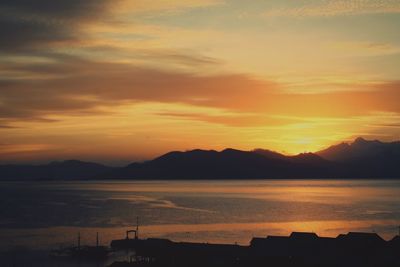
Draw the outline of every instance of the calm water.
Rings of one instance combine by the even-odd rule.
[[[342,181],[334,180],[270,180],[266,181],[148,181],[130,182],[123,181],[103,182],[2,182],[0,189],[0,252],[15,247],[31,247],[44,249],[74,243],[78,232],[83,236],[83,243],[94,244],[96,231],[100,233],[101,243],[108,245],[110,240],[124,237],[124,231],[136,225],[136,216],[140,218],[140,237],[163,237],[181,241],[218,242],[247,244],[253,236],[265,236],[269,234],[280,234],[285,235],[293,231],[312,231],[323,236],[333,236],[350,231],[375,231],[387,239],[395,235],[400,224],[400,181],[390,180],[381,181],[361,180]]]

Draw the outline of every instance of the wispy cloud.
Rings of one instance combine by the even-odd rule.
[[[396,54],[400,54],[400,46],[394,43],[382,42],[363,42],[349,41],[345,42],[336,42],[330,45],[337,49],[344,54],[345,53],[351,53],[352,56],[379,56]]]
[[[126,0],[124,1],[120,1],[115,7],[116,11],[126,13],[144,13],[161,11],[169,13],[173,13],[183,11],[183,10],[199,8],[224,4],[224,0],[176,0],[172,1],[158,0],[149,1],[143,0]]]
[[[228,112],[219,110],[216,114],[204,113],[173,112],[159,112],[154,114],[156,115],[170,117],[183,120],[196,121],[200,121],[208,123],[216,124],[234,127],[256,127],[266,125],[270,126],[284,125],[290,122],[296,121],[293,119],[285,119],[285,120],[276,118],[263,114],[258,113],[232,112]]]
[[[48,144],[0,144],[0,155],[9,154],[26,153],[31,152],[42,151],[46,151],[51,149],[55,147]]]
[[[392,13],[400,13],[400,2],[396,0],[378,0],[380,1],[372,0],[320,0],[318,1],[309,1],[302,5],[300,4],[294,7],[273,8],[265,12],[264,15],[268,17],[291,17],[296,18],[319,17],[328,17],[341,16],[356,15],[369,14]]]
[[[76,61],[44,64],[32,64],[27,66],[19,65],[9,67],[15,71],[25,72],[27,76],[37,76],[48,73],[47,69],[54,67],[52,72],[54,77],[34,79],[30,78],[12,80],[8,79],[0,81],[0,98],[1,104],[0,109],[2,118],[19,118],[30,119],[56,113],[69,113],[73,114],[77,112],[89,113],[93,109],[97,112],[96,108],[104,106],[111,106],[139,102],[148,102],[185,103],[202,106],[235,106],[237,102],[242,101],[244,105],[252,105],[253,96],[259,94],[260,96],[274,87],[273,83],[262,82],[241,74],[228,74],[201,76],[183,72],[169,71],[145,68],[128,64],[124,64],[84,61],[78,58]],[[241,96],[245,90],[251,90],[253,95],[246,97]],[[229,94],[225,91],[229,87]]]
[[[169,103],[182,103],[196,106],[220,108],[231,111],[274,114],[308,116],[357,115],[372,111],[400,112],[400,106],[397,101],[400,96],[400,82],[391,82],[364,84],[343,84],[344,88],[340,91],[319,92],[317,91],[306,94],[285,91],[284,85],[270,81],[258,79],[246,74],[214,74],[202,75],[174,70],[165,70],[145,67],[129,64],[100,62],[71,57],[60,62],[55,62],[25,65],[8,63],[8,68],[25,74],[28,78],[8,79],[0,80],[0,118],[9,120],[28,119],[44,119],[53,114],[99,114],[103,112],[112,112],[113,108],[121,105],[150,102]],[[223,121],[240,124],[244,122],[245,116],[240,118],[201,117],[204,121]],[[261,118],[248,117],[248,122],[265,121]],[[40,75],[48,75],[50,68],[53,76],[40,78]],[[353,90],[362,86],[363,90]]]

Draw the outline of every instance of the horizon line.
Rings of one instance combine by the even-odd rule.
[[[220,150],[214,149],[205,149],[197,148],[182,150],[170,150],[159,154],[151,158],[139,160],[120,159],[110,160],[83,159],[75,158],[53,159],[23,161],[16,161],[4,162],[0,160],[0,165],[30,165],[35,166],[48,165],[54,163],[59,163],[71,161],[75,161],[98,164],[103,165],[110,167],[123,167],[135,163],[142,163],[156,159],[170,153],[179,152],[183,153],[188,152],[199,150],[200,151],[214,151],[220,153],[224,151],[229,149],[238,151],[247,152],[253,152],[257,150],[263,150],[282,155],[286,157],[290,157],[307,154],[316,154],[337,145],[346,144],[351,145],[359,140],[369,142],[377,142],[389,144],[390,143],[400,142],[400,140],[386,141],[375,139],[369,139],[359,136],[353,139],[335,143],[317,151],[306,151],[292,154],[278,151],[266,148],[255,148],[248,150],[237,149],[233,147],[226,147]]]

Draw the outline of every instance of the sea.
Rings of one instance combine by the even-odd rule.
[[[138,222],[140,238],[166,238],[176,241],[211,243],[222,243],[248,245],[252,237],[265,237],[269,235],[287,235],[295,231],[313,232],[321,236],[335,237],[339,234],[354,231],[375,232],[388,241],[399,232],[400,218],[400,180],[325,180],[321,179],[285,180],[252,180],[216,180],[122,181],[118,180],[96,181],[36,181],[0,182],[0,262],[2,266],[107,266],[107,262],[95,265],[69,262],[65,263],[49,264],[47,260],[48,252],[52,249],[76,245],[79,233],[82,245],[95,245],[97,232],[101,245],[109,245],[111,240],[125,238],[126,230],[135,229]]]

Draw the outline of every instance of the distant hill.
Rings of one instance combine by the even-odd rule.
[[[366,160],[373,159],[377,160],[388,159],[400,159],[400,141],[395,142],[385,143],[377,140],[373,140],[369,141],[359,137],[351,143],[343,143],[336,145],[334,145],[324,150],[317,152],[316,154],[326,159],[331,161],[344,162],[350,162]]]
[[[117,170],[113,175],[119,178],[140,178],[167,179],[214,179],[261,178],[270,175],[274,176],[280,174],[277,172],[286,172],[290,164],[284,161],[276,159],[269,159],[254,152],[242,151],[231,149],[226,149],[220,152],[201,150],[195,150],[184,152],[171,152],[153,160],[140,164],[133,164],[121,169]]]
[[[307,163],[316,165],[317,164],[327,164],[330,162],[329,161],[316,154],[312,153],[301,153],[297,155],[291,156],[287,156],[274,151],[262,149],[256,149],[252,152],[262,155],[267,158],[274,159],[278,159],[292,162],[303,163]]]
[[[359,137],[351,143],[343,143],[332,146],[324,150],[317,152],[316,154],[324,158],[333,162],[338,162],[346,165],[349,176],[376,177],[389,177],[400,178],[400,141],[387,143],[376,140],[366,140]]]
[[[226,149],[220,152],[201,150],[195,150],[184,152],[171,152],[153,160],[140,164],[135,163],[109,174],[108,178],[114,177],[126,179],[133,178],[158,179],[239,179],[288,178],[314,178],[321,177],[321,175],[333,178],[336,164],[325,160],[316,155],[301,154],[301,155],[290,157],[282,155],[280,156],[275,155],[271,156],[257,151],[243,151],[232,149]],[[325,174],[329,171],[328,175]]]
[[[368,141],[358,137],[354,142],[335,145],[316,153],[304,153],[293,156],[288,156],[269,150],[258,149],[251,151],[244,151],[232,149],[226,149],[220,152],[213,150],[194,150],[182,152],[176,151],[168,153],[147,162],[130,164],[124,167],[116,168],[109,167],[99,164],[72,160],[37,166],[29,165],[0,165],[0,179],[21,180],[98,179],[280,179],[285,178],[290,179],[313,178],[400,178],[400,142],[385,143],[378,141]]]

